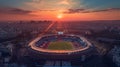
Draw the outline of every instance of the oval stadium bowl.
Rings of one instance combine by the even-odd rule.
[[[30,55],[36,58],[42,59],[46,59],[49,60],[47,59],[53,60],[57,59],[62,60],[71,60],[80,58],[84,56],[86,57],[92,54],[94,50],[94,46],[88,41],[83,37],[82,36],[67,34],[63,34],[65,35],[46,35],[39,37],[38,37],[29,43],[29,51]]]

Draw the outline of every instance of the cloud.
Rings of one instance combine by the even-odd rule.
[[[74,13],[80,13],[86,10],[84,9],[69,9],[66,11],[62,13],[66,13],[71,14]]]
[[[20,9],[18,8],[13,8],[8,7],[4,8],[0,8],[0,13],[7,14],[28,14],[32,12],[32,11]]]
[[[55,10],[54,10],[50,9],[52,10],[48,9],[49,10],[45,9],[41,9],[36,11],[46,11],[44,12],[48,11],[50,12],[53,11],[57,11]]]
[[[120,8],[110,8],[106,9],[98,10],[91,11],[94,12],[100,12],[111,11],[120,11]]]
[[[107,9],[95,10],[81,9],[69,9],[63,12],[64,13],[68,14],[79,13],[90,13],[97,12],[101,12],[114,11],[120,11],[120,8],[109,8]]]
[[[33,1],[25,2],[24,4],[25,6],[23,8],[34,10],[39,10],[40,9],[47,10],[50,9],[48,10],[53,9],[57,10],[62,9],[67,9],[71,7],[72,6],[74,5],[71,3],[74,3],[70,0],[31,0]]]
[[[70,5],[70,2],[67,0],[61,0],[63,1],[59,2],[59,4],[64,5]]]
[[[41,2],[43,0],[31,0],[34,2]]]
[[[26,10],[18,8],[6,7],[0,7],[0,14],[9,15],[9,14],[12,15],[23,15],[36,16],[41,15],[41,13],[42,13],[45,12],[43,13],[50,12],[55,12],[56,10],[49,9],[45,9],[33,10]]]
[[[48,0],[33,0],[31,1],[23,3],[25,4],[25,8],[30,8],[32,10],[36,10],[45,9],[48,8],[46,9],[50,8],[51,5],[54,5],[53,3],[51,4],[51,1],[45,2]]]

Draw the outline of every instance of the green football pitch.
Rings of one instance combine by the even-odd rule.
[[[56,41],[54,42],[50,42],[49,46],[48,44],[48,49],[53,50],[72,50],[73,48],[73,46],[71,42],[61,41]]]

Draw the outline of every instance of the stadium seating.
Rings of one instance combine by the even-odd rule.
[[[86,47],[86,43],[80,39],[80,38],[76,36],[71,36],[63,35],[59,36],[61,35],[53,35],[49,36],[45,36],[41,38],[37,43],[36,41],[36,47],[44,48],[48,48],[46,47],[48,46],[50,42],[52,42],[60,40],[71,42],[72,42],[75,47],[82,47],[80,46],[85,47]]]

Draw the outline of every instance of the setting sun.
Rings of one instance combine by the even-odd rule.
[[[62,14],[58,14],[57,17],[59,19],[63,18],[63,15]]]

